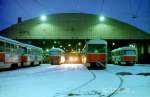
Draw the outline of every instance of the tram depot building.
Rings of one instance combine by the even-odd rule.
[[[79,40],[80,41],[84,43],[86,40],[93,39],[103,39],[107,41],[108,43],[108,62],[111,63],[111,57],[110,59],[111,53],[109,52],[114,49],[119,47],[128,46],[133,46],[137,48],[138,50],[138,63],[145,64],[146,64],[150,63],[150,35],[143,31],[128,24],[114,19],[109,17],[105,17],[108,18],[103,22],[99,21],[99,16],[93,14],[77,13],[60,13],[58,14],[52,14],[47,17],[47,21],[43,22],[39,20],[39,17],[24,21],[23,22],[21,18],[18,18],[18,23],[9,27],[4,30],[1,31],[0,34],[2,36],[21,41],[26,42],[28,42],[32,44],[43,48],[44,49],[54,46],[53,41],[59,41],[64,44],[66,43],[66,44],[70,42],[72,43],[72,48],[77,48],[76,44]],[[85,46],[83,45],[82,45],[81,49]],[[57,44],[58,47],[61,44]]]

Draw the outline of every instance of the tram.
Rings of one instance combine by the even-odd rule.
[[[86,61],[85,65],[90,69],[104,69],[106,68],[107,60],[107,41],[99,39],[95,40],[91,40],[87,41],[85,47],[84,46],[84,51],[82,51],[86,54],[84,54],[86,58]],[[85,61],[85,58],[83,58],[84,59]]]
[[[22,43],[24,44],[20,44],[22,45],[21,48],[22,51],[20,59],[21,61],[21,66],[32,66],[37,65],[42,63],[43,57],[42,56],[43,52],[42,48],[37,47],[32,45],[26,44]]]
[[[117,65],[135,65],[133,64],[137,63],[138,60],[137,49],[132,47],[122,47],[115,49],[111,51],[112,58],[112,62]]]
[[[40,48],[30,45],[19,42],[15,40],[10,39],[5,37],[0,36],[0,69],[6,68],[10,68],[15,69],[19,67],[27,65],[25,63],[26,61],[28,65],[34,65],[34,63],[38,62],[36,61],[41,62],[42,60],[42,50],[43,52],[42,48]],[[29,57],[31,56],[35,58],[31,61]],[[32,50],[34,51],[31,51]]]
[[[55,65],[59,65],[64,63],[65,61],[65,59],[64,50],[63,50],[59,48],[51,48],[48,55],[48,59],[50,62],[50,64]]]

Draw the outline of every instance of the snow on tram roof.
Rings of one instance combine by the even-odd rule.
[[[32,45],[24,43],[22,43],[22,46],[26,47],[31,48],[41,49],[42,51],[42,48]]]
[[[50,51],[63,51],[63,49],[59,48],[51,48]]]
[[[32,48],[41,49],[43,49],[29,44],[19,42],[19,41],[14,40],[1,36],[0,37],[0,41],[6,42],[11,44],[18,45],[22,47],[27,47]]]
[[[94,39],[96,40],[91,40],[87,41],[87,44],[106,44],[107,46],[107,41],[100,39]]]
[[[15,40],[10,39],[2,36],[0,36],[0,41],[7,42],[7,43],[19,45],[21,43]]]
[[[113,52],[121,50],[138,50],[136,48],[132,47],[121,47],[116,49],[115,49],[110,52]]]

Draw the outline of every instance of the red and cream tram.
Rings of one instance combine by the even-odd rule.
[[[36,61],[37,59],[39,63],[40,62],[42,61],[42,49],[34,46],[22,43],[11,39],[0,36],[0,69],[7,68],[11,68],[16,69],[18,67],[23,66],[26,64],[23,62],[27,62],[29,65],[33,65],[32,64],[38,62]],[[31,61],[34,63],[31,63],[30,58],[29,60],[29,56],[33,56],[35,58]]]
[[[43,60],[42,56],[43,52],[42,48],[37,47],[32,45],[26,44],[22,44],[21,49],[23,50],[20,58],[21,62],[21,66],[31,66],[39,64],[41,64],[42,60]]]
[[[112,55],[112,61],[114,64],[123,65],[135,65],[133,64],[137,63],[138,59],[137,53],[137,49],[132,47],[122,47],[115,49],[111,51]]]
[[[106,68],[107,60],[107,42],[105,40],[101,40],[99,39],[97,40],[90,40],[86,42],[86,45],[84,49],[86,59],[86,63],[85,65],[90,69],[104,69]]]
[[[55,65],[59,65],[65,62],[64,50],[63,50],[59,48],[51,48],[49,52],[48,58],[50,62],[50,64]]]

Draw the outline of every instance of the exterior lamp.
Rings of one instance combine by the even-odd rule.
[[[104,16],[100,16],[99,19],[100,21],[104,21],[105,19],[105,17]]]
[[[41,18],[42,21],[46,21],[47,19],[48,18],[44,15],[42,15]]]

